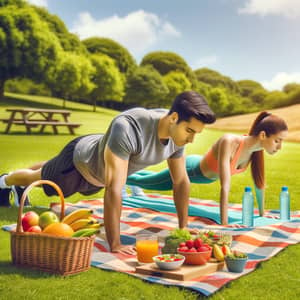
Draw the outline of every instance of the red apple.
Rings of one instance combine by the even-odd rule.
[[[29,211],[24,214],[23,213],[22,219],[22,223],[23,231],[25,231],[26,232],[29,228],[33,226],[38,225],[39,221],[39,216],[36,212],[32,211]]]
[[[32,226],[26,231],[29,232],[38,233],[42,232],[42,230],[40,226],[36,225]]]

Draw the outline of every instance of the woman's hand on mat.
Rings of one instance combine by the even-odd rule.
[[[135,246],[129,245],[120,245],[111,250],[111,252],[118,253],[120,253],[132,255],[136,255],[136,253]]]

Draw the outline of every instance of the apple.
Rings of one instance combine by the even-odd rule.
[[[33,225],[35,226],[31,226],[27,231],[28,232],[38,233],[42,232],[42,230],[40,226],[38,225]]]
[[[21,220],[22,222],[23,231],[25,231],[25,232],[31,227],[39,224],[39,216],[36,212],[32,211],[27,211],[29,212],[24,213]]]
[[[53,223],[57,223],[59,222],[59,218],[58,217],[55,213],[50,211],[46,211],[41,214],[39,218],[39,223],[38,225],[43,229],[47,227],[49,225]]]

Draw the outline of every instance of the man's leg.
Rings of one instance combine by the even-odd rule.
[[[27,186],[31,184],[33,182],[41,179],[41,168],[39,168],[34,170],[32,169],[23,169],[17,170],[5,176],[5,182],[7,186]]]
[[[35,165],[32,169],[32,167],[28,169],[21,169],[2,176],[2,184],[4,185],[13,192],[15,205],[18,206],[20,203],[20,201],[26,186],[37,180],[41,179],[41,168],[37,168],[42,165],[40,163],[39,165]],[[24,202],[24,206],[30,206],[30,202],[27,196]]]

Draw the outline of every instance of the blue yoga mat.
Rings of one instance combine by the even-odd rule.
[[[131,196],[123,199],[123,205],[125,206],[137,208],[146,208],[161,212],[176,213],[176,209],[173,201],[167,199],[161,198],[153,198],[145,196]],[[215,207],[198,204],[199,205],[191,204],[190,203],[188,212],[189,216],[195,216],[207,218],[212,220],[221,225],[219,206]],[[257,214],[254,218],[254,226],[263,226],[278,223],[282,223],[283,221],[279,219],[272,218],[266,217],[261,217]],[[230,210],[230,207],[228,210],[228,224],[238,224],[242,225],[242,211]],[[296,220],[294,217],[292,220]]]

